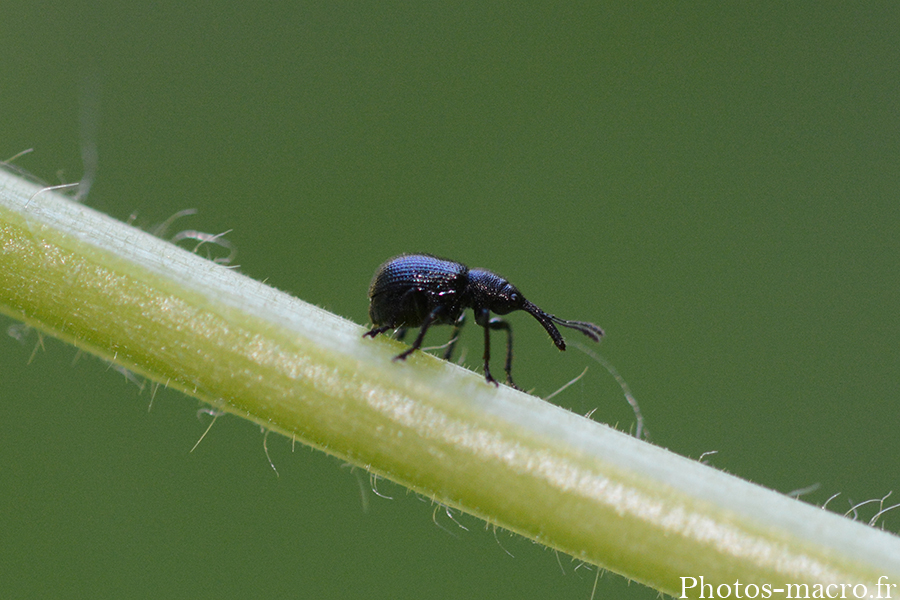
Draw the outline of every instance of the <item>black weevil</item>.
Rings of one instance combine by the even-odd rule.
[[[426,332],[431,325],[446,324],[454,326],[451,340],[444,353],[444,359],[450,359],[458,333],[464,322],[464,309],[474,309],[476,323],[484,328],[484,372],[486,380],[497,385],[489,370],[490,344],[490,330],[505,330],[507,334],[507,355],[505,368],[508,385],[515,387],[511,375],[512,349],[512,334],[510,326],[504,319],[490,317],[490,313],[505,315],[516,310],[524,310],[537,319],[546,330],[559,350],[566,350],[565,341],[554,323],[580,332],[597,342],[604,334],[601,328],[589,322],[564,320],[545,312],[525,298],[515,286],[491,271],[477,268],[470,269],[461,263],[425,254],[406,254],[392,258],[380,266],[373,277],[368,293],[370,300],[369,315],[374,327],[363,335],[373,337],[390,329],[398,329],[398,339],[402,339],[408,327],[421,327],[418,335],[410,348],[397,356],[394,360],[402,360],[421,347]]]

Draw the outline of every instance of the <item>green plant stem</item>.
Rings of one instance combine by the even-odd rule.
[[[363,328],[104,215],[0,169],[0,311],[157,382],[320,449],[435,500],[675,596],[681,596],[682,577],[704,577],[707,583],[770,583],[775,589],[786,583],[865,583],[873,594],[880,575],[900,584],[900,542],[896,537],[778,494],[669,452],[510,388],[486,385],[481,376],[425,354],[412,355],[405,363],[390,360],[402,346],[385,339],[362,339]]]

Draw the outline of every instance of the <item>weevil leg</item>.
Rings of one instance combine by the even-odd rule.
[[[373,338],[379,334],[393,328],[389,325],[384,325],[382,326],[375,327],[364,334],[363,333],[363,337],[371,337]]]
[[[443,356],[443,360],[450,360],[459,336],[460,331],[465,322],[465,314],[463,311],[455,323],[451,335],[451,337]]]
[[[490,372],[490,368],[489,364],[490,358],[490,328],[487,324],[483,325],[484,329],[484,350],[483,359],[484,363],[483,368],[484,374],[487,382],[492,383],[496,386],[500,385],[493,377]]]
[[[518,389],[513,382],[511,376],[512,340],[511,328],[505,320],[498,318],[491,319],[488,309],[482,309],[476,312],[476,322],[484,328],[484,372],[486,380],[496,386],[499,385],[490,372],[490,330],[495,329],[506,329],[508,336],[506,369],[507,377],[507,384],[516,389]]]
[[[513,345],[513,339],[511,327],[507,321],[499,318],[492,318],[488,323],[489,328],[495,330],[505,330],[507,333],[507,352],[505,368],[507,385],[515,389],[520,389],[514,383],[511,374],[511,369],[513,353],[512,347]],[[485,330],[487,335],[488,329],[486,326]]]
[[[415,340],[410,348],[402,353],[393,358],[395,360],[404,360],[413,352],[421,347],[425,334],[430,326],[443,310],[443,307],[439,306],[433,308],[422,323],[420,330]]]
[[[404,327],[399,327],[396,332],[394,338],[398,341],[402,341],[405,337],[408,330],[408,328]]]

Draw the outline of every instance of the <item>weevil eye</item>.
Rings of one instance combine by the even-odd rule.
[[[523,301],[522,296],[516,287],[507,283],[503,289],[503,295],[506,300],[506,304],[512,307],[519,307]]]

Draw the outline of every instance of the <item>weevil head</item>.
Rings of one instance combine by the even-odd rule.
[[[504,315],[516,310],[522,310],[527,302],[516,287],[495,273],[482,269],[470,269],[468,276],[468,292],[472,307],[477,309],[484,308],[497,315]]]
[[[579,331],[593,341],[600,341],[604,334],[603,330],[595,324],[587,322],[565,320],[546,312],[525,298],[514,285],[492,272],[482,269],[469,269],[466,304],[475,310],[486,309],[497,315],[504,315],[517,310],[523,310],[532,315],[545,329],[559,350],[566,350],[565,340],[556,325]]]

